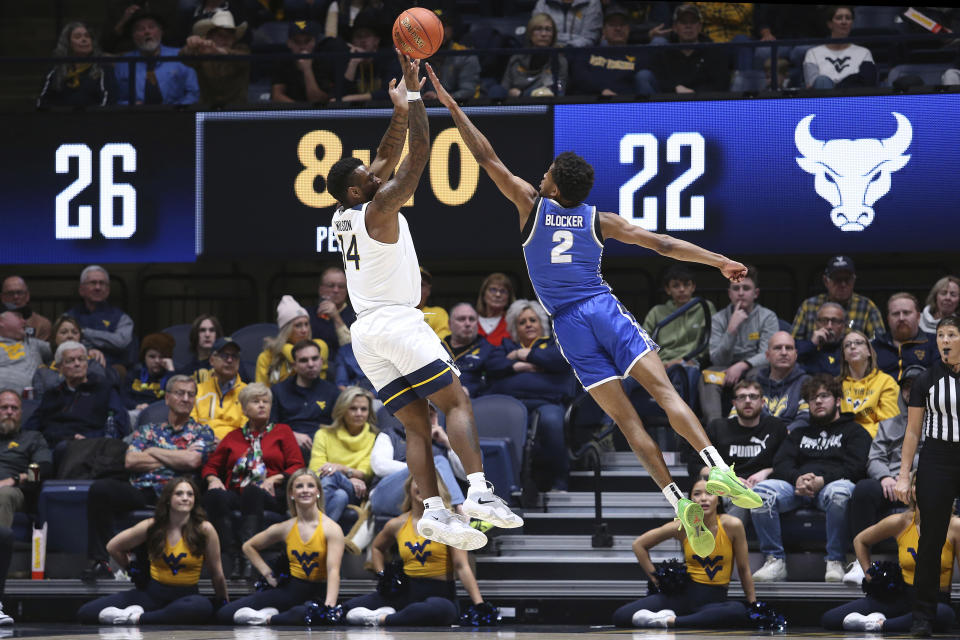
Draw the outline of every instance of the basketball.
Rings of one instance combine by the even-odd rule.
[[[392,29],[393,41],[397,49],[409,57],[421,59],[430,57],[438,50],[443,40],[444,30],[442,23],[435,13],[422,7],[417,7],[406,10],[397,17]]]

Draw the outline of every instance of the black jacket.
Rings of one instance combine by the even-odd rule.
[[[794,429],[780,447],[774,459],[772,477],[794,484],[799,476],[811,472],[823,477],[825,485],[840,478],[855,482],[865,476],[867,456],[871,442],[869,432],[856,422],[851,413],[842,413],[836,421],[821,427],[811,425]]]

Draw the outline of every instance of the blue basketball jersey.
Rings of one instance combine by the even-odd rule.
[[[552,199],[538,197],[523,232],[523,250],[530,278],[540,302],[551,315],[566,306],[611,291],[600,272],[603,246],[599,224],[599,216],[594,206],[583,204],[573,208],[564,208]]]

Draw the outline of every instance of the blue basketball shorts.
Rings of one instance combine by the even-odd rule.
[[[652,351],[658,351],[659,347],[642,328],[630,312],[625,309],[613,294],[602,294],[563,308],[554,316],[554,329],[562,353],[573,369],[582,386],[587,390],[610,380],[628,378],[630,370],[639,359]]]

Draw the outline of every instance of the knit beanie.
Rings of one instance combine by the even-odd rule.
[[[309,317],[308,313],[291,295],[284,295],[279,303],[277,307],[277,322],[278,328],[282,329],[288,323],[301,316]]]

